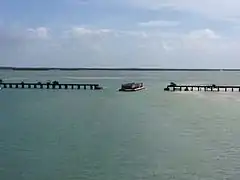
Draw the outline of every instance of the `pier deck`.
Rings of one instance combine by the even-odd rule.
[[[217,92],[222,91],[226,92],[230,91],[234,92],[236,91],[240,92],[240,85],[214,85],[216,84],[208,85],[178,85],[174,83],[172,83],[165,88],[164,87],[164,91],[208,91]]]
[[[41,82],[35,83],[22,83],[24,82],[18,83],[4,82],[0,82],[0,87],[2,88],[6,88],[23,89],[82,89],[99,90],[103,88],[98,84],[87,84],[69,83],[39,83]]]

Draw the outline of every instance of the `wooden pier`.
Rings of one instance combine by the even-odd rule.
[[[219,92],[221,91],[226,92],[230,92],[228,91],[235,92],[240,92],[240,85],[214,85],[216,84],[208,85],[178,85],[174,83],[170,83],[165,89],[164,87],[164,91],[196,91],[204,91]]]
[[[39,82],[35,83],[27,83],[23,82],[17,83],[6,82],[0,81],[0,86],[1,88],[20,89],[74,89],[72,90],[76,89],[77,90],[82,89],[99,90],[104,89],[98,84],[86,84],[68,83],[60,83],[56,81],[52,82],[43,83]]]

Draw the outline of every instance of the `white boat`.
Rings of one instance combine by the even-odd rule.
[[[125,92],[133,91],[137,91],[145,89],[144,85],[142,84],[144,83],[128,83],[126,84],[122,84],[121,89],[120,87],[119,91],[127,91]]]

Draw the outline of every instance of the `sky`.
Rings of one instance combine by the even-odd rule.
[[[79,67],[98,67],[145,68],[240,68],[240,0],[234,0],[115,0],[13,0],[0,0],[0,66],[31,67],[63,67],[68,68]]]

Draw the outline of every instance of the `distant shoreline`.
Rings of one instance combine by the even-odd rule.
[[[240,69],[192,69],[188,68],[184,69],[178,68],[180,69],[174,68],[56,68],[38,67],[0,67],[0,70],[5,70],[24,71],[49,71],[53,70],[66,71],[81,71],[85,70],[92,71],[240,71]]]

